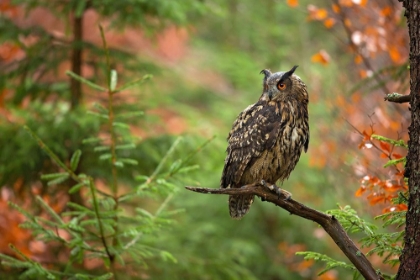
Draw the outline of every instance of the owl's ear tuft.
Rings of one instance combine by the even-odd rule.
[[[271,71],[267,69],[265,69],[261,71],[260,74],[264,74],[263,84],[264,90],[267,90],[268,88],[267,82],[268,78],[272,75]]]
[[[298,66],[299,65],[295,65],[292,69],[287,72],[284,73],[281,79],[281,81],[283,81],[287,79],[288,78],[293,75],[294,72]]]
[[[272,75],[271,71],[267,69],[265,69],[261,71],[260,74],[264,74],[265,78],[264,76],[264,80],[265,80],[270,76]]]

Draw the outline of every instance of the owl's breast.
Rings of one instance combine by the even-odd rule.
[[[283,180],[287,179],[295,167],[305,146],[309,138],[309,130],[307,118],[297,118],[293,114],[281,117],[282,121],[277,123],[282,126],[273,146],[263,152],[259,157],[254,159],[250,164],[250,168],[244,173],[244,181],[251,182],[262,180],[264,180],[270,183],[274,183],[279,180],[283,181]]]

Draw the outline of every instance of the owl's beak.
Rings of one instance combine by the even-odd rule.
[[[269,91],[268,92],[269,101],[271,101],[273,96],[273,92],[271,90]]]

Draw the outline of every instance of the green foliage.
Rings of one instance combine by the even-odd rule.
[[[357,279],[361,276],[353,265],[348,264],[345,262],[335,260],[323,254],[321,254],[316,252],[312,252],[306,251],[308,252],[297,252],[296,255],[303,255],[305,260],[311,260],[320,261],[326,263],[326,267],[323,270],[318,273],[318,275],[321,275],[332,269],[337,268],[341,268],[352,271],[354,272],[354,276],[353,279]]]
[[[68,209],[60,213],[51,208],[45,200],[37,196],[36,201],[42,210],[49,215],[49,219],[34,215],[13,203],[9,204],[27,217],[22,227],[31,230],[33,235],[51,246],[61,246],[69,250],[68,263],[61,270],[47,269],[12,246],[13,251],[24,260],[16,259],[0,253],[3,266],[17,268],[22,271],[20,279],[31,278],[62,279],[63,277],[71,279],[109,279],[117,276],[116,263],[123,266],[127,263],[137,263],[146,268],[146,260],[157,257],[165,261],[177,262],[175,258],[160,245],[151,246],[145,236],[159,236],[159,232],[166,228],[173,222],[170,216],[173,211],[168,211],[168,204],[172,199],[177,186],[173,179],[181,174],[192,172],[196,167],[187,163],[195,153],[202,149],[204,145],[199,147],[183,158],[176,159],[167,169],[167,163],[181,142],[181,138],[176,140],[150,176],[136,176],[142,183],[130,191],[123,192],[119,186],[119,171],[138,164],[137,160],[124,156],[125,152],[136,147],[130,140],[125,132],[129,126],[120,120],[121,116],[114,113],[113,97],[117,92],[117,74],[107,66],[111,79],[106,89],[108,96],[108,108],[97,105],[93,115],[99,119],[108,130],[108,137],[88,138],[88,143],[95,143],[93,150],[98,153],[99,159],[105,161],[111,174],[105,190],[97,188],[95,177],[77,171],[82,155],[81,150],[76,150],[71,157],[69,164],[64,163],[52,149],[27,126],[25,128],[39,146],[63,172],[46,174],[41,177],[50,186],[57,185],[71,178],[75,183],[68,192],[73,193],[85,190],[90,194],[87,204],[68,202]],[[83,271],[77,273],[77,265],[90,258],[102,260],[104,268],[93,274]],[[156,198],[164,196],[165,200],[154,210],[143,207],[135,206],[140,199],[145,196]],[[71,75],[87,85],[92,83],[74,74]],[[97,85],[92,85],[96,88],[102,88]]]
[[[371,138],[384,142],[391,144],[395,146],[401,147],[408,148],[407,142],[406,144],[405,141],[400,139],[401,140],[396,140],[385,137],[380,135],[373,134],[372,133]]]
[[[380,232],[375,225],[364,220],[359,217],[354,209],[347,205],[347,206],[336,209],[326,211],[326,213],[335,217],[347,232],[353,234],[358,233],[364,236],[360,239],[361,247],[370,249],[366,254],[367,256],[375,254],[383,258],[383,263],[393,266],[399,264],[398,258],[401,254],[403,249],[402,245],[404,234],[404,230],[389,233]],[[353,279],[359,279],[361,275],[352,264],[335,260],[324,254],[313,252],[298,252],[297,255],[303,255],[306,260],[312,259],[326,263],[326,267],[318,274],[320,275],[334,268],[342,268],[348,270],[354,271]],[[406,211],[394,211],[376,217],[375,220],[383,220],[382,227],[396,226],[397,229],[405,225],[405,219]],[[395,275],[380,274],[386,279],[395,279]]]
[[[11,89],[13,94],[7,105],[19,121],[15,123],[0,122],[0,182],[6,189],[13,189],[14,182],[23,177],[26,191],[34,184],[42,185],[42,194],[54,195],[63,190],[71,194],[67,212],[57,214],[69,225],[58,229],[70,234],[83,228],[89,229],[82,236],[87,242],[98,241],[100,220],[108,241],[114,237],[122,243],[106,242],[111,252],[127,267],[137,258],[136,272],[152,279],[261,279],[266,278],[301,279],[303,274],[289,269],[290,259],[276,247],[277,243],[304,244],[312,249],[337,255],[328,244],[308,237],[314,226],[260,201],[255,202],[251,212],[242,222],[232,221],[228,215],[225,197],[215,198],[179,191],[179,187],[186,184],[218,187],[226,146],[225,138],[237,113],[259,97],[261,89],[260,69],[283,70],[296,64],[300,65],[299,74],[311,89],[311,98],[315,96],[317,87],[322,87],[325,100],[336,93],[329,84],[336,85],[337,68],[312,66],[310,62],[311,52],[327,42],[332,45],[315,25],[307,25],[305,12],[293,12],[285,3],[272,1],[257,4],[253,1],[82,1],[12,0],[15,4],[26,5],[28,10],[43,6],[52,12],[66,25],[64,40],[39,26],[21,27],[0,14],[0,43],[11,42],[23,48],[26,58],[1,68],[0,90]],[[73,42],[71,15],[79,16],[88,9],[96,11],[113,28],[122,29],[137,25],[150,36],[167,24],[185,24],[189,32],[189,50],[187,58],[169,66],[140,49],[134,53],[119,49],[108,49],[112,67],[118,69],[118,77],[108,70],[105,50],[89,42]],[[334,187],[324,171],[309,167],[306,153],[289,180],[283,184],[285,188],[315,207],[331,208],[337,200],[336,192],[324,192]],[[72,250],[72,262],[62,270],[66,275],[50,272],[58,278],[64,278],[73,272],[74,278],[109,277],[102,268],[87,273],[78,262],[85,251],[90,258],[107,259],[102,241],[94,244],[101,252],[90,252],[85,248]],[[146,113],[153,108],[171,111],[186,120],[189,135],[173,136],[159,130],[162,123],[156,115]],[[87,79],[69,71],[64,78],[58,67],[75,48],[83,48],[83,63],[91,67],[94,74]],[[87,114],[83,103],[72,109],[68,103],[72,96],[68,81],[71,77],[85,85],[83,94],[90,100],[92,92],[97,102]],[[98,101],[108,90],[115,87],[114,120],[117,142],[115,146],[116,162],[112,160],[112,149],[109,144],[109,109]],[[90,180],[112,186],[112,167],[117,168],[118,186],[123,192],[118,194],[119,212],[112,209],[116,205],[101,186],[95,192],[98,199],[94,204]],[[79,180],[75,182],[65,169],[57,167],[35,141],[31,141],[21,124],[26,124]],[[39,207],[51,217],[39,221],[53,237],[58,223],[37,198],[34,209],[24,209],[33,215]],[[327,118],[325,103],[311,101],[311,122]],[[119,92],[131,87],[132,92],[139,91],[133,104],[118,102]],[[148,135],[142,140],[131,135],[126,123],[135,124]],[[202,150],[203,140],[217,134],[207,149]],[[112,217],[118,216],[118,234],[114,233]],[[36,36],[34,44],[23,44],[24,40]],[[314,134],[311,139],[314,148],[320,141]],[[145,87],[138,87],[151,77],[155,79]],[[89,201],[73,199],[82,193]],[[29,98],[29,107],[18,107]],[[53,75],[53,79],[46,81],[41,77]],[[127,270],[123,277],[135,277]],[[82,151],[77,165],[77,158],[76,150]],[[98,205],[99,219],[93,206]],[[194,172],[199,165],[204,172]],[[121,251],[134,240],[125,253]],[[140,249],[131,254],[132,246]],[[307,275],[315,273],[311,268]]]

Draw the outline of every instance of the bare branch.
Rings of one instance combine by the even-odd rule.
[[[392,94],[387,94],[384,99],[386,101],[397,103],[406,103],[410,102],[411,96],[412,95],[404,95],[396,93],[390,93]]]
[[[290,213],[315,222],[319,224],[330,236],[347,257],[355,266],[365,279],[370,280],[376,280],[383,279],[382,276],[378,275],[366,257],[358,248],[350,238],[342,226],[334,216],[327,215],[314,209],[308,207],[290,198],[287,200],[287,194],[281,193],[283,194],[278,195],[272,192],[267,188],[257,183],[248,185],[241,188],[224,188],[218,189],[206,188],[186,187],[188,190],[201,193],[210,194],[241,195],[247,194],[250,195],[255,195],[261,198],[262,200],[270,202],[290,212]]]

